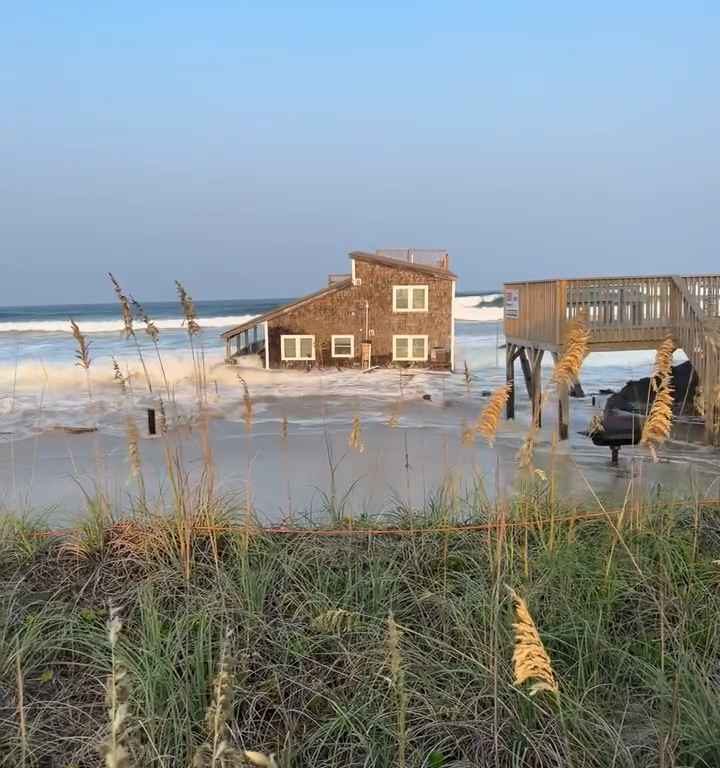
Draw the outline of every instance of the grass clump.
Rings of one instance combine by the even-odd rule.
[[[603,519],[575,522],[546,496],[510,498],[502,512],[503,527],[446,532],[423,529],[420,519],[402,534],[353,531],[353,535],[315,536],[311,528],[287,534],[197,531],[180,557],[154,546],[120,547],[129,532],[110,526],[96,555],[81,558],[61,556],[65,537],[42,537],[41,530],[6,524],[10,537],[0,548],[0,754],[7,765],[98,767],[98,749],[141,768],[187,768],[192,765],[278,765],[285,768],[352,766],[500,766],[509,768],[715,766],[720,749],[720,698],[718,694],[720,583],[720,509],[653,498],[635,525],[622,528],[623,547],[617,547],[617,528]],[[503,582],[511,584],[523,599],[501,600]],[[434,519],[449,519],[449,509],[425,510]],[[122,601],[122,627],[113,608]]]

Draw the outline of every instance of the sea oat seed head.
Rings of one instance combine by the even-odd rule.
[[[358,415],[353,416],[352,430],[348,438],[348,446],[352,449],[357,451],[360,453],[364,452],[365,448],[362,438],[362,432],[360,419]]]
[[[244,408],[243,417],[246,431],[250,431],[252,429],[253,415],[253,405],[248,386],[244,378],[237,373],[237,377],[243,388],[243,402]]]
[[[529,693],[532,696],[543,690],[558,694],[558,684],[552,668],[551,662],[542,642],[535,624],[525,602],[515,591],[507,587],[514,604],[516,621],[512,624],[515,634],[515,643],[513,655],[514,677],[514,684],[519,687],[529,680],[537,681],[531,686]]]
[[[178,294],[183,310],[187,331],[190,336],[194,336],[198,334],[201,329],[197,321],[197,315],[192,298],[181,283],[176,280],[175,282]]]
[[[669,437],[672,429],[673,409],[673,391],[671,383],[672,367],[672,353],[674,349],[674,342],[669,336],[657,349],[652,388],[656,393],[648,415],[644,423],[640,443],[648,446],[654,461],[657,461],[657,448],[663,444]]]
[[[76,365],[86,370],[89,370],[91,363],[91,358],[89,352],[90,343],[81,331],[77,323],[71,317],[70,319],[72,333],[77,345],[77,350],[75,354],[77,361]]]
[[[140,434],[135,420],[132,416],[128,416],[126,420],[128,452],[128,455],[133,477],[138,477],[141,473],[141,461],[139,448]]]
[[[245,760],[255,766],[262,768],[278,768],[273,755],[274,754],[266,755],[262,752],[245,750],[243,753]]]
[[[565,346],[565,351],[555,367],[552,378],[554,383],[571,386],[577,379],[584,360],[587,355],[590,332],[584,315],[578,315],[569,326]]]
[[[132,296],[130,296],[130,302],[145,325],[145,331],[155,344],[158,342],[160,334],[158,327],[151,319],[146,312],[143,306]]]
[[[111,281],[121,307],[121,311],[123,323],[123,331],[126,338],[134,337],[133,316],[129,301],[118,282],[112,273],[107,273]]]
[[[494,443],[495,437],[500,423],[502,410],[506,405],[512,390],[512,384],[506,384],[493,391],[487,404],[483,410],[478,420],[476,427],[477,431],[487,442],[491,447]]]

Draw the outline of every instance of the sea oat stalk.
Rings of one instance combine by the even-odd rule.
[[[199,356],[195,347],[195,337],[200,335],[201,328],[198,322],[196,309],[192,298],[183,285],[176,279],[175,284],[185,320],[185,324],[190,344],[194,370],[196,390],[199,404],[203,404],[206,391],[206,386],[204,368],[204,351],[201,344]]]
[[[391,611],[388,616],[387,625],[386,642],[393,689],[396,697],[396,705],[397,733],[398,747],[396,765],[400,768],[404,768],[406,764],[406,751],[407,733],[406,728],[407,706],[404,672],[402,661],[400,645],[400,630]]]
[[[140,434],[134,417],[128,415],[126,421],[126,429],[128,452],[128,457],[132,476],[137,482],[141,501],[144,506],[146,499],[145,488],[139,444],[140,440]]]
[[[113,376],[114,380],[118,382],[121,390],[121,392],[124,396],[127,395],[127,384],[124,376],[121,370],[118,361],[113,354],[112,361],[114,374]]]
[[[289,429],[289,424],[287,415],[284,415],[281,424],[281,439],[283,446],[287,446]]]
[[[130,300],[133,308],[144,324],[146,333],[150,338],[155,349],[165,388],[169,399],[171,399],[171,393],[159,345],[160,332],[155,322],[149,316],[142,305],[131,295]]]
[[[353,418],[351,433],[348,438],[348,445],[351,449],[361,453],[366,449],[362,439],[362,431],[360,417],[356,414]]]
[[[586,319],[583,315],[578,315],[570,325],[565,344],[565,351],[556,365],[553,374],[552,379],[555,384],[571,387],[577,379],[584,360],[588,353],[588,346],[590,334]]]
[[[129,710],[128,704],[129,692],[127,681],[127,669],[117,660],[117,646],[122,626],[118,607],[111,607],[109,620],[107,625],[109,642],[111,653],[111,671],[107,683],[107,701],[110,730],[108,738],[103,746],[103,752],[106,768],[129,768],[129,755],[127,743],[127,725]]]
[[[72,333],[77,345],[75,356],[77,360],[76,365],[87,371],[91,365],[91,359],[89,351],[90,343],[80,329],[77,323],[71,317],[70,321]]]
[[[76,342],[77,349],[75,355],[77,360],[76,365],[82,368],[85,372],[87,389],[89,400],[92,401],[92,390],[90,376],[91,357],[90,356],[90,343],[87,339],[74,319],[70,318],[70,322],[73,336]]]
[[[644,422],[641,439],[641,444],[648,446],[654,461],[657,461],[657,448],[667,441],[671,433],[673,413],[673,392],[668,375],[659,384],[648,416]]]
[[[676,348],[675,342],[671,336],[668,336],[660,345],[656,351],[656,355],[651,382],[654,391],[657,391],[665,378],[672,376],[672,364],[673,354]]]
[[[243,389],[243,418],[246,432],[250,432],[252,428],[253,418],[253,405],[249,390],[247,383],[243,377],[238,374],[236,375],[241,384]]]
[[[27,756],[29,752],[29,743],[27,721],[25,709],[24,678],[22,666],[21,650],[19,640],[17,640],[15,659],[16,684],[17,694],[17,712],[18,716],[21,754],[20,757],[23,768],[27,763]]]
[[[558,693],[558,684],[549,658],[538,632],[537,628],[524,600],[512,589],[508,587],[509,592],[514,603],[515,619],[513,626],[515,637],[515,643],[513,655],[514,683],[518,687],[529,681],[535,680],[528,693],[533,696],[542,691]]]
[[[232,717],[232,704],[234,679],[230,657],[230,646],[233,630],[227,629],[222,647],[217,674],[213,682],[213,697],[207,711],[206,720],[208,732],[208,740],[197,750],[193,763],[193,768],[221,768],[236,763],[235,752],[229,742],[229,723]]]
[[[673,410],[672,367],[672,358],[675,347],[674,340],[669,335],[657,348],[651,383],[651,390],[656,394],[644,423],[641,438],[641,444],[648,446],[654,461],[657,461],[657,448],[669,438],[672,426]]]
[[[135,346],[138,357],[142,367],[148,391],[152,393],[152,384],[140,345],[134,330],[134,319],[129,299],[123,291],[119,283],[112,273],[107,273],[110,279],[119,302],[121,308],[121,312],[123,323],[123,333],[126,339],[132,338]]]
[[[494,390],[490,397],[489,401],[483,410],[478,420],[476,427],[477,431],[487,442],[491,446],[493,445],[500,422],[503,408],[506,406],[512,389],[512,384],[507,384]]]

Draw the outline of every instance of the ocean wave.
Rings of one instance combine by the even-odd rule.
[[[0,333],[61,333],[72,334],[72,329],[69,320],[37,320],[0,322]],[[83,333],[88,334],[116,333],[122,331],[124,327],[122,319],[104,320],[86,320],[78,319],[77,321]],[[201,318],[199,321],[201,328],[217,328],[230,327],[241,324],[258,315],[248,315]],[[181,317],[160,319],[153,321],[159,330],[178,330],[184,327],[185,320]],[[142,331],[143,327],[141,323],[136,323],[136,330]]]
[[[502,319],[503,312],[502,308],[482,306],[496,298],[499,294],[456,297],[455,302],[455,320],[481,322],[496,322]],[[27,333],[44,334],[72,334],[69,318],[51,320],[35,319],[0,322],[0,335],[13,333],[18,334]],[[75,318],[83,333],[90,335],[120,333],[124,327],[120,317],[112,319],[89,319]],[[258,316],[254,314],[200,318],[200,327],[209,329],[226,328],[241,324]],[[184,326],[185,320],[181,317],[158,319],[154,321],[159,330],[181,330]],[[136,329],[140,332],[143,328],[141,323],[136,322]]]
[[[468,322],[497,322],[503,319],[503,309],[499,307],[487,306],[487,303],[498,297],[498,293],[487,296],[464,296],[455,298],[455,319],[459,321]]]

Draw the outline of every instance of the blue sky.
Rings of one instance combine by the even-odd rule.
[[[176,276],[199,298],[287,296],[318,288],[328,273],[345,270],[348,250],[404,246],[448,248],[462,290],[492,288],[509,279],[592,274],[718,271],[720,192],[720,52],[720,5],[716,2],[562,2],[164,3],[4,2],[0,41],[0,304],[111,300],[104,274],[112,269],[139,298],[171,299]]]

